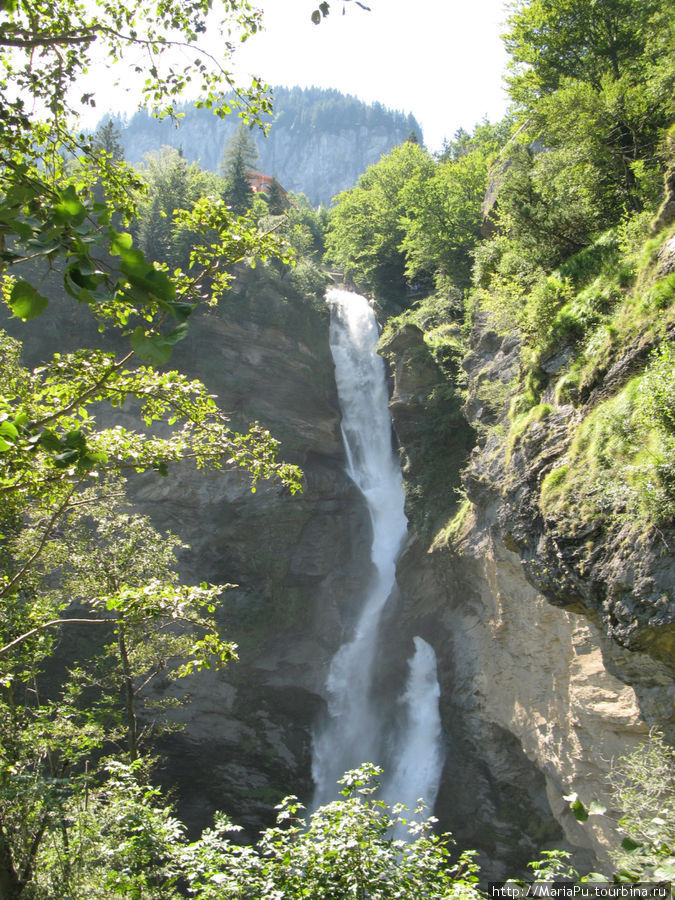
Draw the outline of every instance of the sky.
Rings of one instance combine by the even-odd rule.
[[[364,0],[370,7],[370,13],[358,8],[355,3],[332,0],[330,15],[317,26],[310,21],[313,0],[262,0],[266,31],[247,42],[238,52],[238,66],[274,84],[331,87],[369,102],[379,101],[387,107],[413,113],[423,129],[425,143],[432,150],[440,149],[444,137],[451,138],[459,126],[469,130],[486,116],[493,121],[502,117],[508,105],[502,81],[507,59],[500,37],[507,14],[505,0]]]
[[[369,102],[379,102],[390,108],[413,114],[421,126],[426,146],[433,151],[441,149],[444,138],[451,138],[460,126],[469,131],[485,117],[493,121],[502,117],[508,105],[502,81],[507,59],[500,37],[507,14],[507,0],[365,0],[371,11],[362,10],[353,2],[331,1],[331,14],[316,26],[309,16],[320,0],[260,0],[255,4],[264,10],[265,30],[238,46],[233,62],[243,81],[251,73],[274,85],[335,88]],[[135,107],[129,96],[112,87],[111,78],[93,73],[98,103],[95,125],[104,111],[131,113]],[[218,46],[206,41],[206,47],[217,55]]]

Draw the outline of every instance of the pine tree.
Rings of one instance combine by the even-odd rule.
[[[221,171],[227,181],[223,196],[225,201],[236,214],[243,214],[249,209],[252,201],[252,193],[249,176],[251,172],[255,171],[258,161],[258,152],[254,141],[249,129],[243,123],[238,126],[237,131],[226,147],[221,166]]]
[[[111,116],[104,122],[100,123],[93,136],[93,143],[96,148],[104,151],[116,162],[124,160],[125,156],[121,133]]]
[[[281,215],[288,208],[289,203],[284,191],[277,179],[273,178],[269,186],[267,197],[270,212],[274,215]]]

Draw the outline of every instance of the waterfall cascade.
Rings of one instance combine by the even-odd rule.
[[[423,798],[428,806],[433,804],[438,791],[443,763],[442,742],[442,729],[439,708],[440,688],[437,677],[436,657],[433,647],[417,635],[414,639],[415,651],[409,662],[409,676],[405,693],[399,700],[405,705],[405,722],[398,745],[394,769],[385,782],[384,800],[389,804],[402,803],[410,810],[414,809],[419,798]]]
[[[390,802],[403,802],[413,807],[420,796],[433,806],[442,768],[441,736],[435,654],[430,645],[416,636],[407,689],[401,701],[405,706],[405,725],[395,733],[371,698],[373,670],[382,611],[395,586],[395,563],[406,535],[407,521],[404,512],[404,492],[399,464],[391,446],[391,429],[384,362],[376,353],[378,330],[374,314],[364,296],[333,288],[326,296],[331,312],[330,342],[335,368],[348,473],[365,497],[372,526],[372,578],[361,605],[353,636],[339,648],[331,663],[327,680],[328,718],[314,733],[312,772],[316,788],[314,807],[334,799],[337,779],[347,770],[367,761],[378,763],[391,759],[390,773],[385,771],[385,793]]]

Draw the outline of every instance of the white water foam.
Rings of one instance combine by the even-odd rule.
[[[335,798],[337,780],[345,771],[367,761],[378,763],[387,744],[388,729],[371,697],[373,667],[382,612],[395,584],[396,560],[407,532],[402,478],[398,461],[392,449],[385,366],[375,351],[379,337],[375,316],[366,298],[344,290],[331,289],[326,298],[331,311],[330,343],[342,416],[342,430],[348,464],[347,472],[365,497],[372,526],[371,560],[375,567],[370,586],[363,600],[353,636],[339,648],[331,663],[326,685],[328,718],[314,733],[312,772],[316,788],[313,807]],[[429,686],[432,672],[435,680],[435,659],[432,648],[420,638],[415,638],[416,652],[411,662],[410,680],[406,693],[409,723],[396,749],[394,773],[384,780],[386,793],[390,795],[387,783],[404,793],[393,800],[402,802],[421,787],[426,802],[433,806],[440,776],[440,719],[438,715],[438,682],[435,694]],[[434,730],[434,712],[413,710],[421,695],[435,710],[439,729]],[[424,777],[413,777],[416,753],[420,770]],[[425,738],[433,735],[432,749],[423,747]],[[418,720],[418,713],[424,717],[424,726]],[[407,778],[410,788],[402,787]]]
[[[414,639],[415,651],[409,662],[409,676],[405,693],[399,700],[406,706],[406,720],[396,750],[397,761],[391,777],[386,779],[384,789],[384,799],[388,804],[403,803],[410,811],[414,810],[419,800],[431,808],[438,792],[444,759],[442,748],[442,728],[439,708],[440,688],[438,681],[436,656],[432,646],[417,635]]]

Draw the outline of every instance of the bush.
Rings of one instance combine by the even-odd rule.
[[[614,801],[621,811],[619,824],[626,837],[620,847],[612,851],[612,859],[620,874],[631,880],[672,880],[675,876],[675,750],[665,742],[662,735],[653,732],[648,740],[632,753],[618,758],[612,766],[609,776]]]
[[[545,514],[586,520],[597,516],[625,521],[640,521],[660,526],[675,516],[675,372],[673,348],[663,344],[653,355],[644,375],[634,377],[619,393],[590,412],[578,428],[564,464],[550,472],[542,482],[540,504]]]

